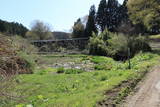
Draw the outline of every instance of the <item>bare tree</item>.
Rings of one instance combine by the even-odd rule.
[[[34,21],[33,22],[31,25],[31,31],[27,32],[26,36],[30,39],[37,39],[41,40],[48,39],[52,39],[53,37],[53,35],[51,31],[51,26],[50,28],[49,24],[43,22],[38,20]]]

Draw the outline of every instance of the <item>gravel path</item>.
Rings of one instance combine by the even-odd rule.
[[[126,100],[126,103],[123,104],[122,107],[160,107],[160,67],[155,67],[155,69],[148,73],[145,79],[145,80],[138,84],[137,88],[137,92],[132,95],[128,96]]]

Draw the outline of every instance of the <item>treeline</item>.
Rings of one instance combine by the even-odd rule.
[[[92,32],[99,33],[97,32],[102,32],[106,29],[111,32],[121,33],[129,35],[142,34],[159,34],[160,32],[160,6],[160,2],[157,0],[124,0],[123,4],[122,5],[117,1],[119,0],[101,0],[97,12],[94,5],[91,6],[88,17],[87,23],[85,24],[82,23],[81,19],[79,19],[74,23],[72,35],[74,36],[72,37],[88,37],[92,36]]]
[[[0,32],[7,33],[13,35],[20,35],[24,37],[25,37],[25,35],[28,30],[26,27],[19,23],[15,22],[9,22],[1,20],[0,21]]]
[[[134,55],[140,52],[152,51],[151,50],[151,48],[148,42],[147,36],[143,36],[145,35],[158,34],[160,33],[160,2],[157,0],[124,0],[123,4],[118,3],[118,0],[101,0],[97,12],[94,5],[91,6],[88,17],[87,23],[85,25],[81,19],[78,19],[74,24],[73,29],[72,36],[76,38],[82,37],[86,37],[90,38],[89,43],[89,53],[93,55],[101,55],[111,57],[115,59],[116,60],[126,60],[130,58],[134,57]]]

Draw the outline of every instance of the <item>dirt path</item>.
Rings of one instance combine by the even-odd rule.
[[[138,84],[137,88],[137,92],[133,95],[128,96],[125,104],[122,105],[122,107],[160,107],[160,67],[155,67],[155,69],[148,73],[145,79],[145,80]]]

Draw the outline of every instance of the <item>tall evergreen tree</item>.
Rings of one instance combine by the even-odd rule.
[[[96,21],[98,26],[101,31],[104,31],[106,27],[107,19],[107,13],[106,15],[107,9],[107,5],[106,0],[101,0],[99,5],[96,17]]]
[[[95,16],[96,10],[94,5],[92,5],[90,9],[88,19],[85,30],[85,35],[84,33],[85,37],[89,37],[92,36],[92,32],[93,32],[97,33],[98,32],[97,29],[95,20]]]
[[[129,21],[129,18],[127,4],[128,0],[124,0],[123,4],[119,7],[119,20],[120,22],[124,22]]]
[[[107,17],[107,21],[106,26],[109,31],[114,32],[119,23],[119,13],[120,15],[119,10],[120,5],[117,0],[108,0],[107,7],[107,13],[106,11]]]

